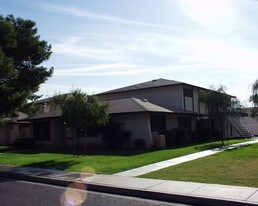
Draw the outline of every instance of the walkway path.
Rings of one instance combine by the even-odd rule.
[[[239,143],[224,147],[212,149],[213,150],[208,150],[191,154],[184,156],[179,157],[164,161],[152,164],[137,168],[118,173],[114,174],[118,176],[134,177],[138,176],[152,172],[162,169],[179,164],[190,161],[200,158],[215,154],[223,151],[233,149],[237,147],[254,144],[254,143],[258,143],[258,138],[256,138],[252,140],[247,142]]]
[[[58,170],[23,167],[1,166],[0,164],[0,177],[23,180],[28,181],[53,185],[56,185],[89,190],[114,194],[138,197],[169,202],[175,202],[193,205],[210,205],[215,206],[220,205],[241,206],[258,205],[258,188],[212,184],[189,182],[174,181],[150,179],[112,175],[103,175],[74,172],[62,171]]]
[[[233,149],[237,147],[258,143],[258,139],[253,140],[248,142],[231,145],[230,147],[215,149],[201,152],[175,159],[169,160],[113,175],[88,174],[86,173],[62,171],[58,170],[23,167],[19,167],[0,165],[0,177],[12,178],[29,181],[54,185],[67,186],[75,188],[84,189],[115,194],[154,199],[169,202],[176,202],[188,204],[203,205],[222,205],[241,206],[258,205],[258,188],[234,186],[200,183],[162,180],[139,178],[131,176],[143,174],[160,169],[192,160],[210,155],[230,149]]]

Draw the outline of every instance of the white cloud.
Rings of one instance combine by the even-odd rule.
[[[103,87],[99,86],[99,87],[95,85],[91,86],[83,86],[72,84],[73,85],[65,84],[54,84],[46,83],[41,85],[39,91],[36,93],[40,95],[43,94],[45,95],[42,98],[52,97],[51,96],[61,93],[67,93],[71,91],[76,89],[80,89],[85,92],[89,94],[95,94],[101,92],[102,92],[108,89],[107,86]]]
[[[109,49],[93,48],[82,46],[84,45],[78,46],[65,43],[61,43],[59,44],[54,44],[53,47],[53,52],[57,54],[60,54],[70,56],[70,55],[85,58],[89,58],[97,60],[105,60],[109,61],[116,60],[123,60],[124,58],[123,54],[122,56],[122,51],[118,49]]]
[[[178,64],[186,65],[205,65],[207,69],[217,69],[242,72],[255,72],[257,69],[258,61],[257,57],[258,53],[257,49],[247,47],[243,41],[239,38],[222,38],[200,37],[180,37],[160,34],[146,33],[140,33],[137,38],[131,35],[122,37],[116,41],[109,41],[109,38],[102,37],[102,42],[110,42],[110,44],[99,43],[98,39],[94,40],[99,44],[90,46],[89,47],[87,41],[80,37],[69,37],[56,44],[53,44],[53,48],[54,54],[61,54],[68,57],[72,55],[76,57],[81,57],[82,61],[86,58],[104,62],[101,67],[100,63],[91,66],[92,65],[77,67],[71,67],[73,70],[79,73],[82,71],[93,71],[99,70],[98,74],[97,72],[91,72],[91,74],[100,75],[104,75],[103,71],[100,71],[102,69],[120,69],[117,71],[112,71],[109,75],[116,74],[114,75],[137,74],[141,73],[140,71],[136,72],[135,68],[140,68],[149,65],[153,66],[152,61],[159,58],[165,59],[166,63],[162,65],[174,66]],[[64,75],[69,74],[68,68],[60,70],[59,66],[56,70],[56,75]],[[134,70],[130,72],[121,71],[121,69]],[[194,70],[189,67],[188,70]],[[143,57],[147,54],[147,58]],[[108,73],[104,72],[106,76]]]
[[[197,65],[192,64],[188,65],[180,65],[158,66],[151,66],[139,65],[121,64],[117,64],[111,65],[113,64],[109,65],[96,65],[92,66],[89,68],[84,68],[64,70],[56,70],[54,75],[57,76],[114,76],[133,75],[150,73],[155,73],[159,74],[169,72],[177,72],[182,71],[180,72],[186,71],[190,69],[194,70],[199,69],[204,67],[201,65]],[[100,70],[102,71],[97,71]]]
[[[237,72],[253,72],[257,71],[258,60],[257,58],[258,54],[258,50],[249,48],[242,44],[240,40],[232,42],[228,39],[203,39],[199,40],[192,40],[186,43],[195,51],[186,55],[182,56],[181,61],[183,63],[202,63],[207,65],[207,67],[225,69]]]
[[[66,75],[66,74],[70,75],[72,73],[90,72],[95,72],[101,70],[119,69],[129,69],[138,67],[138,65],[129,64],[123,63],[116,63],[112,64],[101,64],[86,66],[74,67],[72,66],[71,65],[69,69],[58,69],[56,75]]]
[[[142,22],[138,21],[128,20],[123,18],[115,17],[103,14],[92,12],[85,9],[82,9],[70,7],[58,4],[41,2],[37,3],[33,2],[33,4],[37,5],[39,8],[49,12],[56,13],[64,15],[68,15],[72,16],[79,17],[94,19],[112,22],[117,23],[127,24],[143,26],[148,27],[170,29],[182,31],[187,31],[189,32],[190,30],[185,29],[178,27],[170,27],[168,26],[155,24]]]
[[[223,34],[231,34],[232,32],[240,27],[244,26],[241,18],[239,17],[240,13],[237,9],[235,5],[236,1],[230,0],[181,0],[179,1],[182,10],[184,14],[193,20],[204,28],[216,33]]]
[[[170,58],[174,56],[178,57],[183,53],[188,53],[185,48],[187,47],[185,38],[181,37],[151,33],[139,33],[137,34],[133,34],[120,36],[115,39],[109,36],[105,36],[97,37],[89,42],[87,39],[87,34],[83,37],[74,36],[63,38],[58,42],[52,44],[54,54],[58,54],[83,58],[87,58],[96,60],[122,62],[122,61],[131,62],[131,63],[135,61],[135,55],[138,55],[138,58],[141,58],[141,56],[147,54],[153,56],[155,59],[155,56],[160,56]]]

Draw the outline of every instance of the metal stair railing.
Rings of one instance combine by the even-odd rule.
[[[227,120],[229,121],[234,129],[238,134],[239,136],[244,138],[245,137],[253,137],[253,136],[245,127],[240,121],[241,114],[239,112],[235,111],[233,112],[232,112],[227,116]]]

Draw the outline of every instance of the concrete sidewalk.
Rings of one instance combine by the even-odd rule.
[[[228,146],[213,149],[195,153],[180,157],[160,162],[133,169],[115,174],[116,175],[120,176],[135,177],[152,172],[169,167],[180,164],[186,162],[201,158],[215,154],[221,152],[243,146],[252,145],[250,144],[258,143],[258,138],[254,138],[253,140],[247,142],[239,143]]]
[[[112,175],[101,175],[73,172],[69,172],[57,170],[22,167],[0,166],[0,176],[3,177],[36,182],[54,185],[65,186],[82,184],[89,190],[121,195],[131,196],[171,202],[175,202],[188,204],[203,205],[258,205],[258,188],[254,188],[211,184],[188,182],[170,181],[149,179]]]
[[[133,177],[143,174],[158,170],[167,167],[196,159],[234,148],[251,144],[258,143],[258,139],[254,139],[254,140],[247,142],[232,145],[228,147],[204,151],[181,157],[153,164],[116,174],[112,175],[103,175],[75,172],[71,172],[56,170],[25,167],[17,167],[0,165],[0,177],[12,178],[17,179],[61,186],[78,185],[82,184],[89,190],[121,195],[131,196],[163,201],[170,202],[175,202],[188,204],[203,205],[258,205],[258,188],[243,187],[201,183],[159,180]]]

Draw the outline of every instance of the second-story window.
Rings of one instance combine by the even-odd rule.
[[[193,90],[188,88],[184,88],[184,96],[189,97],[193,97]]]

